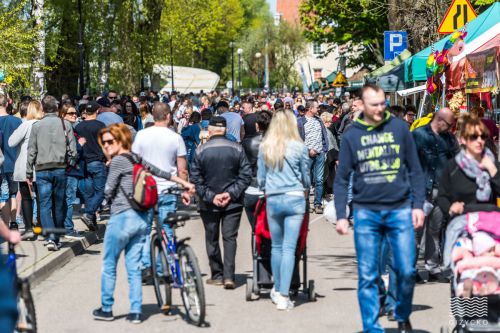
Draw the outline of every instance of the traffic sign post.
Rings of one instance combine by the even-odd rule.
[[[406,49],[407,49],[407,31],[384,31],[384,61],[391,61]]]
[[[477,17],[477,14],[468,0],[454,0],[445,15],[438,29],[438,33],[443,34],[450,34],[464,26],[467,23],[471,21]]]
[[[347,80],[344,75],[341,71],[339,71],[333,83],[332,84],[333,87],[343,87],[348,86],[348,84]]]

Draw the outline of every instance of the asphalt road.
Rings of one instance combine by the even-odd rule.
[[[238,241],[237,264],[237,288],[229,292],[219,287],[205,285],[207,305],[207,327],[199,328],[188,324],[183,317],[184,311],[178,290],[174,290],[174,310],[172,315],[166,316],[158,311],[152,285],[144,287],[143,310],[146,320],[140,325],[129,324],[125,319],[129,309],[127,280],[123,260],[120,259],[115,297],[114,315],[118,317],[114,322],[94,321],[91,315],[92,310],[100,306],[100,280],[102,244],[92,245],[83,255],[79,255],[33,290],[40,332],[187,332],[356,332],[361,331],[361,323],[356,294],[357,280],[352,233],[348,236],[338,236],[331,225],[319,217],[312,215],[308,244],[308,278],[316,281],[317,302],[307,302],[305,296],[300,294],[296,302],[296,308],[288,312],[278,312],[267,296],[251,302],[245,302],[245,277],[251,273],[252,265],[250,246],[250,228],[246,219],[242,220]],[[449,288],[448,284],[428,283],[416,287],[413,313],[411,319],[416,332],[439,332],[442,325],[449,325]],[[177,232],[179,236],[192,236],[191,244],[197,254],[203,274],[209,273],[208,262],[205,252],[203,227],[200,220],[192,220],[182,229]],[[384,318],[380,321],[389,332],[396,332],[397,324]]]

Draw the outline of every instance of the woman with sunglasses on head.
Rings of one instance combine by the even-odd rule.
[[[110,212],[111,216],[107,226],[104,240],[103,263],[101,282],[101,297],[102,307],[93,311],[94,319],[109,321],[113,320],[112,308],[114,301],[113,297],[116,281],[116,268],[121,252],[125,250],[125,263],[127,270],[129,285],[130,313],[127,317],[128,321],[137,324],[141,322],[142,290],[141,267],[141,255],[147,235],[147,219],[148,211],[140,211],[134,210],[129,199],[133,189],[133,172],[134,164],[139,162],[148,169],[156,176],[176,182],[182,185],[192,193],[194,192],[194,185],[159,169],[131,152],[132,140],[131,133],[126,124],[114,124],[101,130],[98,136],[98,141],[110,162],[108,175],[105,187],[105,197],[111,204]],[[189,204],[189,193],[185,192],[182,197],[185,204]]]
[[[458,137],[463,149],[450,161],[443,171],[438,192],[437,203],[439,207],[451,220],[447,229],[445,247],[443,251],[445,268],[450,264],[449,258],[452,245],[450,240],[455,239],[452,232],[459,232],[464,229],[466,221],[466,213],[482,211],[498,211],[499,209],[496,204],[497,197],[500,197],[500,163],[496,161],[493,154],[485,145],[489,135],[488,130],[480,118],[470,115],[464,115],[461,122],[462,123]]]

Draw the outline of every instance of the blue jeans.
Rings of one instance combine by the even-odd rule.
[[[87,171],[85,193],[85,213],[94,216],[102,202],[104,198],[104,191],[106,180],[107,175],[107,171],[106,167],[104,163],[100,161],[94,161],[87,164],[86,169]]]
[[[411,313],[412,302],[416,272],[415,264],[416,254],[416,244],[412,221],[411,208],[384,210],[354,209],[354,234],[356,251],[358,263],[358,300],[361,312],[363,324],[363,332],[385,332],[378,322],[379,308],[379,292],[378,285],[380,278],[380,252],[382,240],[386,238],[392,250],[397,283],[395,317],[397,321],[404,321],[408,319]]]
[[[147,235],[147,214],[130,209],[112,216],[108,222],[104,240],[104,249],[103,264],[101,282],[101,299],[103,311],[111,311],[114,303],[114,297],[113,297],[116,281],[116,268],[118,260],[122,251],[125,250],[125,263],[127,271],[129,287],[130,313],[141,313],[142,297],[141,260],[142,251]]]
[[[379,279],[379,290],[382,300],[384,300],[384,306],[386,311],[394,311],[396,306],[396,292],[397,288],[396,281],[396,275],[394,269],[393,257],[391,249],[387,238],[384,238],[382,241],[380,253],[381,253],[380,264],[380,274],[386,274],[388,271],[389,277],[389,281],[388,290],[386,290],[385,285],[382,279]]]
[[[40,217],[43,228],[63,228],[66,215],[66,200],[65,196],[66,192],[66,186],[67,178],[65,169],[54,169],[50,170],[36,171],[36,180],[40,206]],[[51,240],[55,241],[59,241],[59,236],[50,236]]]
[[[275,290],[285,297],[288,296],[294,268],[295,264],[295,253],[300,231],[303,221],[306,205],[305,198],[302,196],[285,195],[276,195],[267,197],[267,215],[271,237],[272,246],[271,257],[271,264],[274,281]]]
[[[14,287],[14,283],[12,276],[5,263],[7,258],[0,253],[0,333],[9,333],[13,332],[17,321],[18,312],[17,309],[16,295]],[[1,244],[2,239],[0,239]]]
[[[67,176],[66,195],[66,204],[67,208],[66,215],[64,222],[64,227],[68,233],[74,231],[74,224],[72,219],[73,215],[73,206],[76,199],[77,188],[79,179],[75,177],[71,176]]]
[[[176,212],[177,208],[177,199],[176,195],[170,194],[164,194],[159,196],[157,205],[158,209],[158,218],[160,221],[164,221],[168,214],[172,212]],[[147,268],[151,267],[150,248],[151,239],[148,236],[144,245],[142,257],[142,264],[143,268]],[[148,214],[148,218],[147,235],[150,236],[152,229],[152,224],[154,216],[154,212],[152,209]],[[163,228],[165,231],[169,239],[173,239],[173,231],[171,227],[167,224],[163,224]]]
[[[310,167],[311,173],[311,183],[314,184],[315,191],[314,194],[314,206],[322,205],[323,185],[324,178],[325,158],[325,153],[321,153],[310,159],[311,159]]]

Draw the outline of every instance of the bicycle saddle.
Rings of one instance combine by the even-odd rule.
[[[190,219],[190,217],[188,214],[184,213],[169,213],[167,216],[167,217],[164,222],[168,224],[173,225],[179,222],[186,221]]]

